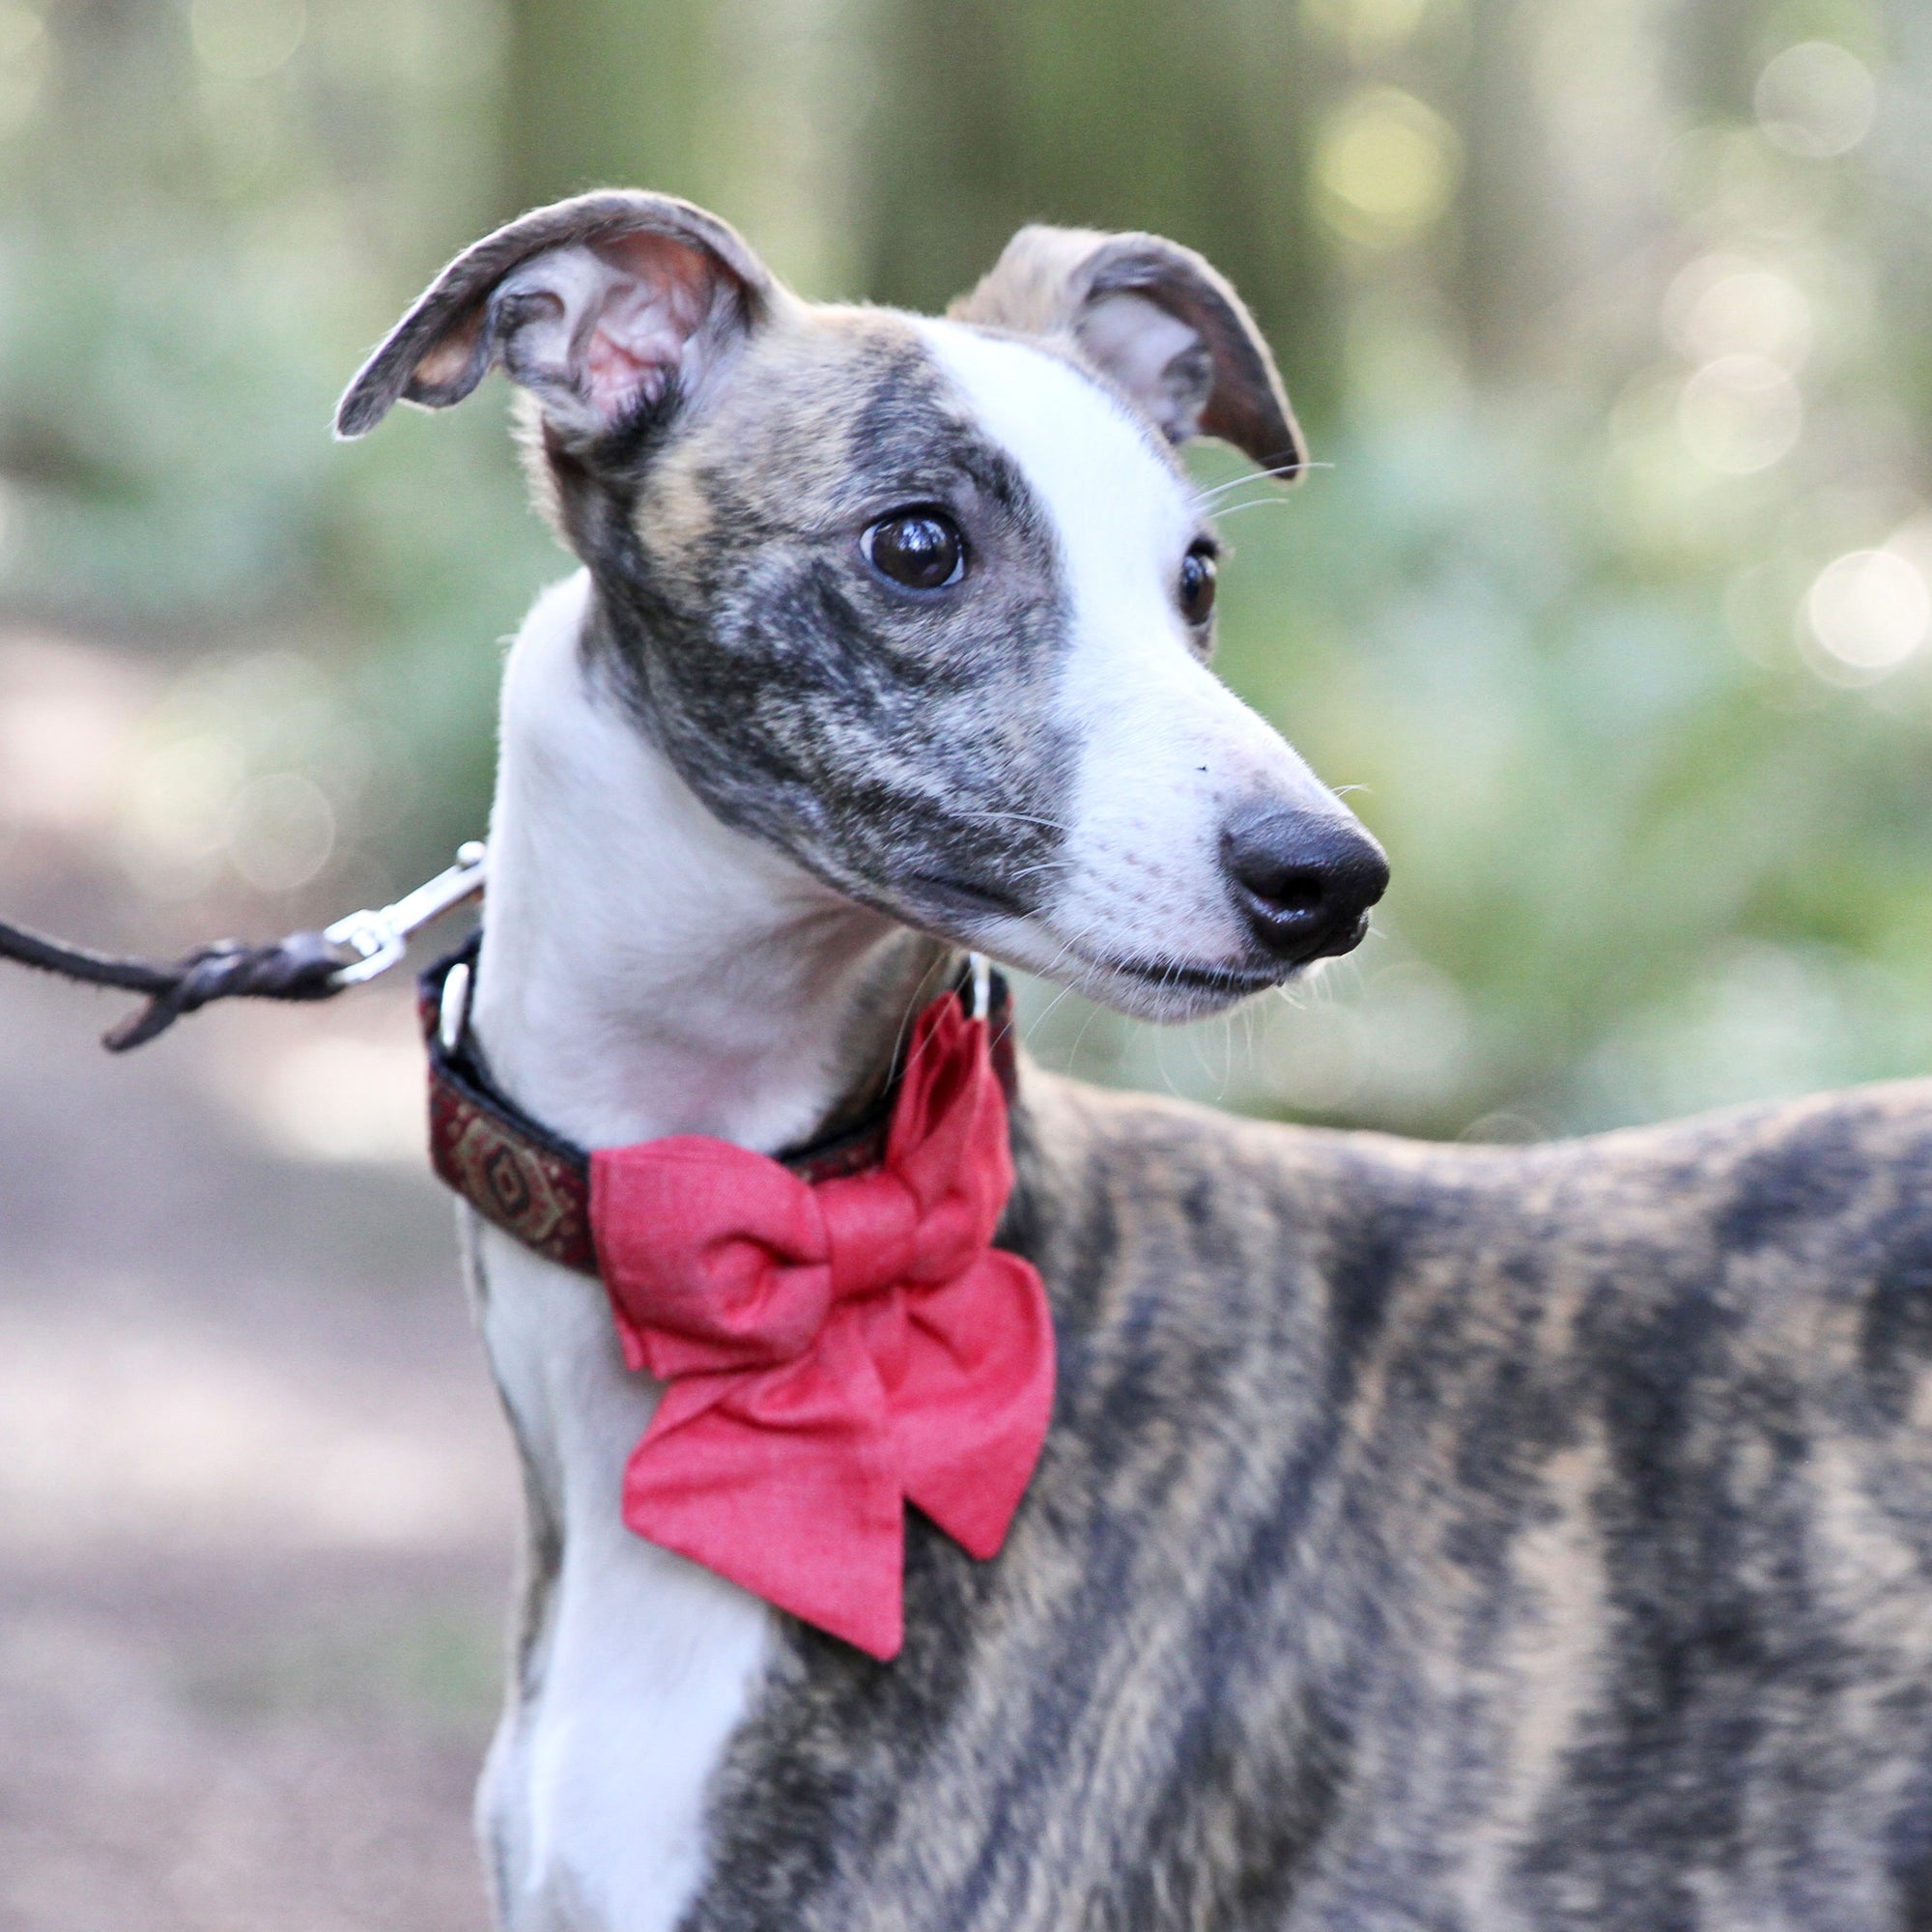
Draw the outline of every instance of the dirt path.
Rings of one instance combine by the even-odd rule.
[[[513,1469],[456,1281],[446,1201],[416,1165],[319,1155],[388,1148],[396,1123],[353,1115],[379,1089],[394,1114],[412,1051],[403,991],[364,994],[356,1011],[210,1013],[128,1061],[111,1061],[93,1044],[115,1003],[0,972],[0,1927],[12,1932],[473,1932],[484,1922],[467,1808],[495,1697],[500,1614],[513,1533]],[[309,1073],[344,1072],[318,1146],[293,1151],[285,1072],[298,1055]]]

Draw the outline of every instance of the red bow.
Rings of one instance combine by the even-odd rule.
[[[623,1513],[627,1526],[883,1661],[902,1644],[904,1504],[909,1499],[978,1559],[997,1554],[1039,1455],[1053,1399],[1054,1345],[1045,1294],[1033,1265],[989,1244],[1013,1182],[1005,1098],[990,1064],[986,1027],[950,995],[926,1009],[915,1032],[881,1166],[810,1186],[775,1160],[708,1137],[676,1137],[593,1154],[591,1226],[627,1361],[668,1383],[624,1477]]]

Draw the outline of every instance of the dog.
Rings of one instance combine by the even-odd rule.
[[[463,1208],[469,1292],[525,1470],[529,1530],[507,1701],[477,1801],[497,1923],[507,1932],[1069,1932],[1382,1928],[1869,1928],[1932,1926],[1932,1097],[1911,1083],[1537,1149],[1449,1148],[1235,1120],[1173,1101],[1094,1091],[1023,1065],[1010,1118],[1014,1184],[997,1244],[1036,1265],[1051,1304],[1059,1375],[1045,1448],[999,1555],[979,1559],[908,1512],[902,1650],[883,1662],[624,1526],[624,1472],[664,1387],[627,1363],[598,1285]],[[1387,876],[1379,848],[1289,747],[1210,672],[1216,538],[1175,451],[1208,434],[1291,480],[1306,458],[1268,350],[1235,291],[1197,254],[1155,237],[1030,227],[945,320],[799,300],[723,221],[668,196],[607,190],[525,215],[454,261],[346,392],[337,428],[359,436],[398,401],[453,406],[500,366],[516,385],[535,499],[584,568],[540,597],[508,657],[482,949],[456,1027],[518,1107],[586,1150],[701,1134],[767,1154],[808,1144],[877,1103],[910,1021],[974,950],[1157,1020],[1213,1012],[1353,946]]]

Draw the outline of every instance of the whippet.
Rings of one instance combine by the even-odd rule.
[[[465,1208],[473,1304],[526,1473],[529,1539],[509,1695],[478,1798],[497,1918],[510,1932],[909,1928],[1878,1927],[1932,1924],[1932,1116],[1912,1086],[1540,1150],[1447,1149],[1265,1124],[1086,1088],[1023,1066],[1009,1126],[1018,1178],[998,1239],[1043,1277],[1058,1337],[1058,1392],[1043,1455],[1000,1555],[977,1559],[915,1513],[906,1521],[903,1649],[882,1662],[625,1527],[623,1474],[663,1389],[627,1363],[598,1283]],[[509,655],[482,951],[443,1039],[560,1143],[606,1150],[695,1133],[771,1154],[811,1144],[876,1103],[912,1016],[973,948],[1157,1020],[1212,1012],[1354,943],[1386,877],[1379,850],[1282,739],[1210,673],[1216,538],[1174,448],[1206,433],[1292,476],[1303,451],[1266,348],[1234,291],[1191,251],[1153,238],[1028,228],[947,320],[798,300],[720,220],[666,196],[608,191],[525,216],[458,258],[377,353],[343,400],[341,432],[367,431],[396,400],[454,405],[498,365],[518,384],[535,497],[585,568],[540,598]]]

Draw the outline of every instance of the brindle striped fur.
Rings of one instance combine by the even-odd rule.
[[[1005,1558],[979,1566],[922,1524],[911,1537],[906,1653],[885,1666],[800,1628],[715,1788],[713,1878],[686,1920],[690,1932],[1109,1932],[1574,1927],[1608,1932],[1932,1926],[1932,1085],[1898,1085],[1536,1150],[1451,1149],[1252,1123],[1030,1074],[1016,1129],[1023,1176],[1005,1238],[1041,1265],[1059,1315],[1062,1377],[1052,1440]]]

